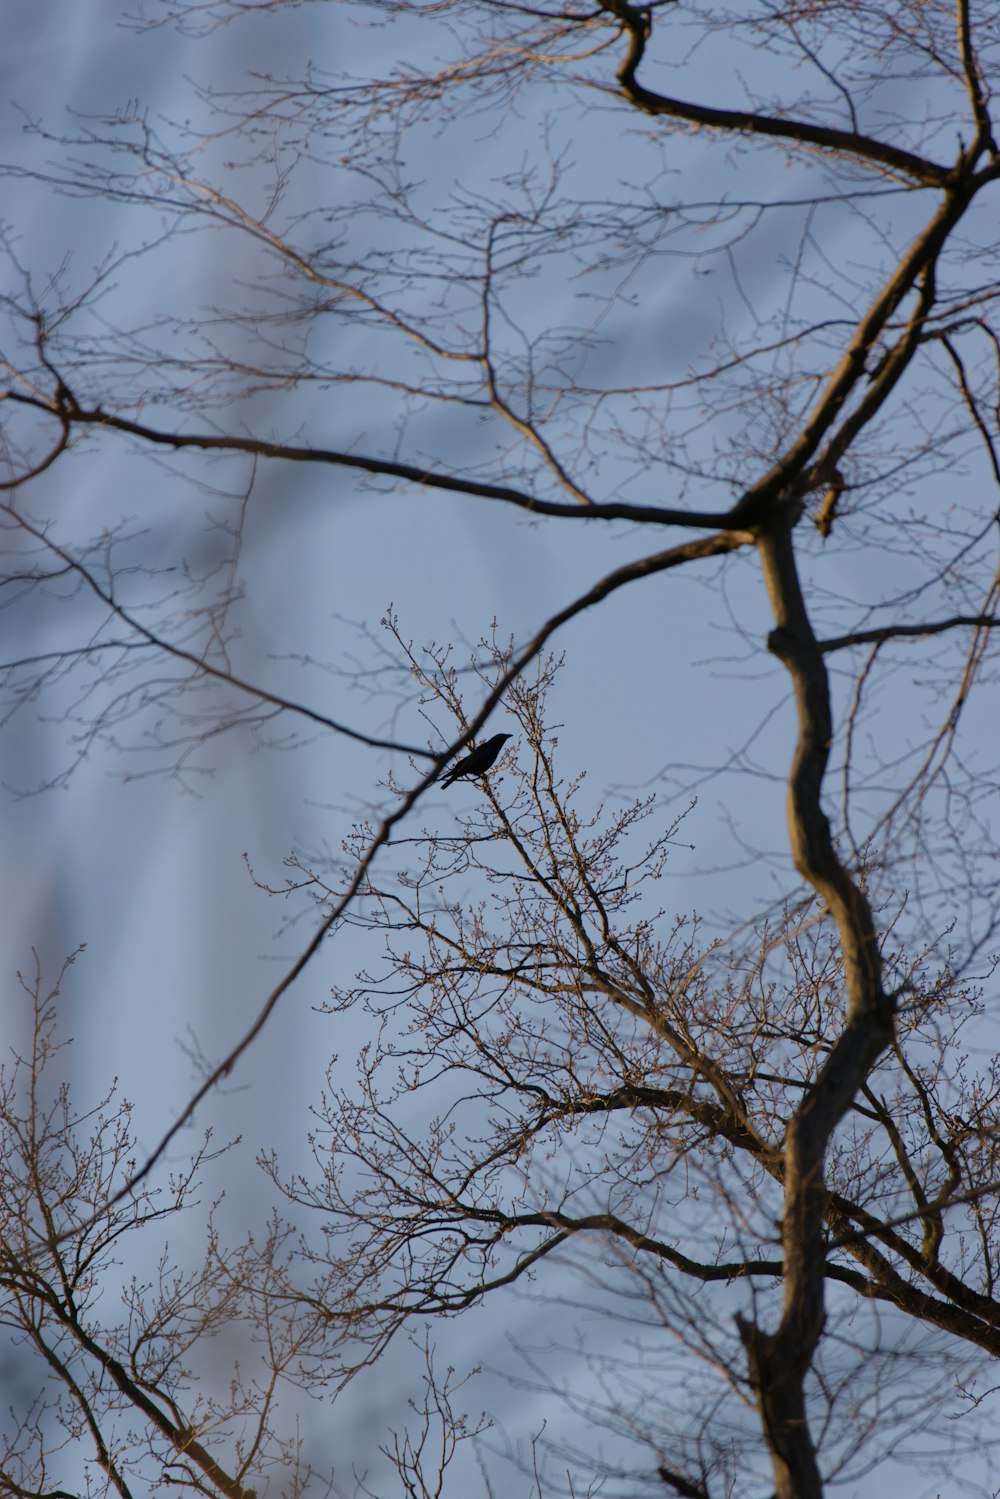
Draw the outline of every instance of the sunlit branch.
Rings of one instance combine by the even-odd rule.
[[[677,118],[695,125],[752,136],[776,138],[867,161],[926,187],[944,187],[951,176],[948,168],[864,134],[811,123],[807,121],[772,116],[756,111],[728,110],[688,102],[654,91],[639,82],[636,75],[655,25],[650,8],[620,0],[601,0],[604,9],[618,18],[628,36],[628,51],[617,75],[625,97],[647,114]]]
[[[326,448],[265,441],[238,435],[169,433],[98,408],[81,408],[74,402],[65,407],[70,425],[93,426],[134,436],[146,442],[179,451],[189,449],[247,454],[276,460],[348,468],[374,476],[397,479],[426,488],[500,501],[534,514],[558,518],[619,521],[720,530],[729,523],[730,511],[708,512],[614,502],[595,502],[584,505],[547,500],[510,486],[492,484],[410,464]],[[52,413],[53,404],[9,390],[0,400],[7,399]]]
[[[1000,624],[1000,617],[992,615],[958,615],[948,619],[921,623],[888,625],[850,632],[846,635],[817,641],[819,648],[824,654],[869,644],[876,644],[895,639],[921,639],[953,630],[967,628],[988,630]]]

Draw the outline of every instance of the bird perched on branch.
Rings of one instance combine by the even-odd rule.
[[[507,733],[499,733],[477,746],[442,775],[441,779],[444,785],[450,785],[459,778],[481,776],[492,767],[499,755],[504,743],[513,736]]]

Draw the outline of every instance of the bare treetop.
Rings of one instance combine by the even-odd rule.
[[[271,769],[255,828],[289,798],[308,820],[246,866],[246,889],[280,905],[267,979],[222,984],[228,1028],[185,1092],[133,1142],[128,1108],[78,1119],[58,1081],[57,1009],[40,976],[29,985],[34,1042],[3,1076],[11,1216],[1,1252],[4,1326],[32,1353],[0,1473],[12,1494],[136,1492],[179,1481],[207,1493],[382,1492],[359,1455],[333,1467],[280,1424],[298,1389],[327,1400],[413,1338],[421,1351],[413,1431],[390,1425],[381,1447],[401,1494],[436,1496],[471,1442],[488,1492],[496,1481],[485,1425],[453,1404],[477,1360],[444,1373],[429,1336],[458,1314],[500,1327],[525,1295],[548,1307],[546,1356],[522,1344],[524,1379],[567,1425],[509,1435],[526,1491],[810,1499],[906,1460],[931,1472],[930,1434],[977,1493],[976,1446],[992,1418],[1000,1329],[994,967],[998,928],[996,670],[1000,437],[996,113],[1000,12],[973,0],[651,5],[176,0],[121,9],[114,29],[150,99],[88,75],[86,109],[32,100],[2,171],[20,222],[3,230],[3,701],[14,796],[79,786],[94,763],[190,792],[264,761]],[[242,1223],[207,1213],[203,1268],[163,1273],[126,1295],[124,1323],[101,1306],[119,1240],[147,1244],[216,1158],[203,1149],[154,1208],[191,1121],[219,1109],[271,1037],[295,1035],[295,1000],[315,980],[326,997],[332,1065],[290,1165],[274,1143],[279,1118],[253,1099],[255,1195]],[[231,1322],[234,1369],[253,1343],[256,1373],[225,1381],[203,1352]],[[112,841],[136,836],[118,801],[99,823]],[[211,938],[232,955],[221,891]]]

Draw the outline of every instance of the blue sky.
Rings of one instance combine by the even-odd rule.
[[[64,785],[23,796],[73,763],[83,744],[78,720],[102,694],[80,701],[78,680],[62,680],[8,723],[3,744],[6,846],[3,950],[9,977],[36,949],[46,973],[86,942],[62,997],[75,1087],[100,1091],[113,1076],[135,1104],[139,1142],[155,1142],[197,1080],[192,1047],[213,1060],[227,1051],[308,939],[315,916],[264,895],[253,881],[280,887],[292,849],[337,849],[353,817],[388,804],[382,777],[416,778],[401,756],[373,755],[325,731],[281,720],[256,733],[237,729],[196,749],[176,776],[159,709],[125,716],[108,742],[91,743]],[[171,601],[174,588],[206,570],[228,543],[213,525],[243,526],[231,658],[234,672],[375,732],[426,743],[431,730],[413,707],[373,693],[371,643],[390,604],[415,642],[454,641],[461,661],[493,627],[520,640],[610,568],[651,548],[624,524],[597,530],[526,518],[488,501],[367,484],[349,470],[147,454],[116,434],[97,434],[33,485],[25,501],[71,547],[124,525],[121,561],[164,570],[156,618],[174,627],[202,593]],[[669,867],[669,900],[717,925],[763,907],[791,886],[782,812],[791,712],[784,673],[767,651],[768,607],[755,563],[741,559],[638,583],[573,622],[552,644],[567,655],[552,705],[566,770],[586,769],[593,804],[655,789],[667,816],[694,802]],[[203,111],[195,83],[225,90],[256,69],[294,70],[310,55],[359,75],[380,64],[393,33],[351,25],[337,6],[307,6],[200,37],[127,27],[117,2],[82,7],[16,7],[2,65],[3,159],[46,170],[64,150],[24,131],[25,112],[57,132],[137,99],[166,133]],[[598,326],[602,343],[580,367],[590,379],[680,379],[711,336],[738,338],[781,303],[803,220],[798,208],[767,215],[753,245],[714,249],[712,231],[680,233],[642,264]],[[347,930],[328,942],[197,1124],[244,1135],[225,1176],[234,1223],[258,1205],[257,1150],[274,1146],[295,1165],[330,1055],[361,1044],[364,1020],[320,1016],[328,991],[365,961],[358,937]],[[398,402],[364,387],[320,382],[301,392],[272,391],[206,418],[267,436],[384,450],[394,432],[402,454],[473,463],[498,440],[489,421],[439,408],[403,420]],[[227,303],[267,264],[258,247],[193,234],[147,256],[123,260],[99,309],[107,329],[150,323],[155,341],[184,345],[170,317]],[[21,182],[9,186],[2,213],[19,258],[42,283],[66,259],[70,285],[111,249],[133,251],[170,219]],[[502,116],[474,115],[439,152],[428,125],[407,168],[423,181],[417,200],[477,191],[537,148],[541,103]],[[831,630],[896,595],[900,606],[920,566],[889,551],[892,516],[871,546],[864,531],[827,551],[811,536],[820,624]],[[708,198],[731,171],[734,190],[767,204],[808,192],[813,180],[775,155],[734,166],[694,136],[673,140],[657,156],[656,192]],[[848,284],[891,262],[916,220],[902,197],[869,233],[864,219],[817,211],[813,272],[826,258],[838,276],[796,315],[834,316]],[[362,1466],[405,1403],[411,1376],[391,1364],[332,1410],[306,1405],[305,1426],[332,1450],[356,1436]],[[511,350],[521,327],[562,327],[600,303],[616,273],[592,266],[568,280],[561,260],[508,289]],[[608,451],[595,438],[587,477],[601,497],[725,507],[731,491]],[[597,109],[573,134],[555,110],[552,126],[571,187],[628,178],[634,157],[613,111]],[[66,643],[90,616],[54,588],[46,606],[13,613],[7,650],[51,651]],[[864,724],[874,743],[916,742],[927,707],[902,666]],[[377,369],[383,356],[363,322],[316,320],[309,333],[311,357]],[[513,1368],[507,1337],[536,1328],[538,1310],[516,1301],[511,1323],[475,1314],[476,1360]],[[491,1380],[474,1396],[520,1433],[537,1417],[538,1397]],[[478,792],[463,785],[425,797],[413,823],[440,828]],[[342,177],[345,201],[329,208],[352,245],[384,231],[346,213],[358,183]],[[697,50],[685,63],[685,89],[713,94],[719,57]],[[677,418],[692,452],[712,422],[678,396]],[[902,1472],[878,1477],[880,1495],[936,1492]],[[932,486],[952,486],[928,464],[911,485],[916,509]],[[969,728],[969,754],[989,753],[989,710]],[[304,170],[291,199],[306,211],[322,172]],[[922,85],[900,81],[882,102],[909,109]],[[985,487],[984,465],[969,454],[960,482]],[[715,413],[720,448],[745,414]],[[10,1028],[18,1026],[18,992],[5,982]],[[142,576],[121,595],[141,606],[147,584]],[[218,162],[232,146],[224,139],[204,154]],[[467,1353],[469,1331],[442,1334]],[[149,420],[168,426],[171,413],[152,405]],[[142,369],[117,373],[123,389]]]

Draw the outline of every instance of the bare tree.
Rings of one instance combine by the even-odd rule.
[[[220,1154],[207,1140],[180,1172],[169,1173],[155,1191],[121,1192],[136,1163],[128,1103],[109,1094],[78,1113],[66,1084],[51,1077],[66,1038],[60,1039],[57,1014],[61,983],[46,993],[39,973],[22,985],[32,1004],[31,1048],[3,1070],[0,1115],[4,1231],[0,1262],[0,1320],[12,1339],[11,1384],[19,1389],[4,1436],[3,1491],[18,1496],[104,1492],[126,1496],[159,1481],[244,1499],[256,1491],[247,1480],[260,1472],[280,1470],[282,1492],[300,1493],[303,1477],[294,1439],[276,1436],[273,1416],[277,1390],[294,1372],[309,1345],[303,1318],[285,1313],[276,1291],[283,1279],[286,1233],[275,1227],[257,1243],[225,1245],[211,1220],[203,1258],[193,1270],[182,1268],[161,1231],[197,1206],[201,1172]],[[244,1361],[225,1382],[216,1380],[210,1346],[220,1335],[243,1350]],[[255,1333],[258,1350],[238,1335],[241,1324]],[[126,1241],[129,1270],[123,1277],[120,1258]],[[120,1321],[103,1303],[118,1301]]]
[[[610,1319],[641,1327],[628,1371],[602,1346],[604,1396],[581,1406],[646,1453],[624,1482],[684,1494],[809,1498],[883,1460],[914,1432],[984,1406],[974,1380],[998,1350],[997,1085],[989,989],[1000,892],[995,847],[996,739],[977,704],[994,671],[1000,418],[992,100],[1000,43],[993,7],[914,0],[699,6],[394,2],[370,7],[377,45],[344,67],[259,68],[243,87],[198,93],[199,122],[175,128],[133,107],[64,134],[33,118],[28,134],[47,154],[9,175],[116,213],[134,236],[80,283],[68,266],[40,275],[11,238],[6,350],[8,589],[22,611],[70,610],[81,643],[4,661],[11,714],[52,691],[80,726],[76,755],[153,723],[154,767],[181,775],[219,733],[327,734],[397,760],[337,858],[298,850],[284,895],[313,926],[296,959],[160,1139],[72,1232],[101,1234],[156,1177],[178,1132],[238,1064],[331,934],[361,931],[377,953],[355,984],[335,984],[333,1010],[368,1008],[373,1022],[351,1084],[332,1073],[310,1174],[266,1162],[305,1236],[290,1264],[241,1267],[242,1308],[294,1307],[307,1319],[313,1368],[363,1369],[400,1333],[571,1265]],[[243,663],[238,647],[241,547],[261,473],[290,467],[363,479],[374,511],[384,489],[489,502],[550,532],[625,534],[633,553],[501,645],[417,649],[392,613],[387,647],[362,634],[363,664],[330,663],[344,711]],[[656,895],[688,801],[710,772],[657,745],[647,770],[664,794],[590,802],[580,752],[563,771],[545,706],[554,675],[548,644],[583,615],[658,578],[663,612],[639,670],[623,638],[620,672],[637,670],[630,738],[645,734],[660,654],[702,661],[711,650],[673,591],[691,575],[707,581],[748,662],[778,664],[794,711],[755,761],[773,701],[712,766],[737,818],[758,776],[786,778],[787,854],[770,861],[781,892],[711,921]],[[87,535],[52,514],[61,476],[124,445],[219,493],[222,518],[205,563],[159,573],[147,543],[112,512]],[[415,819],[445,762],[476,739],[502,703],[522,729],[448,834]],[[143,34],[168,23],[207,44],[227,23],[282,26],[288,6],[211,0],[132,18]],[[215,306],[177,305],[176,252],[192,243],[220,270]],[[753,568],[771,613],[765,633],[735,621],[726,593]],[[193,1484],[239,1493],[243,1470],[205,1450]],[[433,1491],[418,1439],[394,1446],[409,1492]],[[637,1394],[668,1358],[672,1412]],[[446,1394],[424,1414],[457,1431]],[[692,302],[692,275],[726,288]]]

